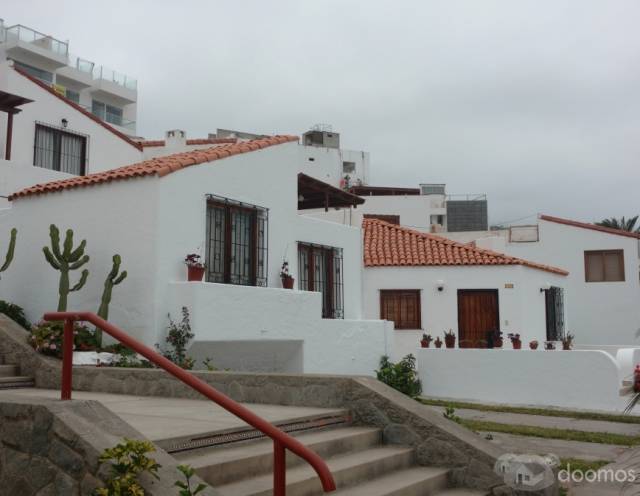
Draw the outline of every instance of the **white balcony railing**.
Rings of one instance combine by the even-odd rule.
[[[32,44],[36,46],[50,51],[57,55],[66,56],[68,55],[68,43],[56,39],[52,37],[22,25],[17,24],[4,29],[4,41],[9,41],[14,40]]]

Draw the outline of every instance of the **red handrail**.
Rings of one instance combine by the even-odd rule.
[[[285,496],[286,486],[286,448],[308,462],[317,473],[325,492],[335,491],[336,487],[333,477],[328,467],[321,457],[298,441],[248,409],[215,389],[203,381],[130,336],[120,329],[91,312],[51,312],[44,315],[45,321],[64,321],[61,400],[70,400],[72,387],[73,330],[74,321],[85,321],[93,324],[120,342],[171,374],[190,387],[219,405],[272,439],[274,443],[274,496]]]

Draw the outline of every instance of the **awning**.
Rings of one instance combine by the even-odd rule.
[[[22,110],[16,107],[26,104],[34,101],[17,95],[6,92],[0,90],[0,111],[15,114]]]
[[[298,210],[302,210],[323,208],[327,211],[330,207],[334,208],[356,206],[364,203],[364,199],[314,178],[302,173],[298,173]]]

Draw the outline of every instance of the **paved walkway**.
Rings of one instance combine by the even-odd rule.
[[[533,426],[547,428],[554,428],[566,430],[573,430],[591,432],[603,432],[634,436],[640,436],[640,424],[631,424],[605,421],[601,421],[525,414],[521,414],[498,412],[489,412],[470,409],[455,409],[455,414],[464,419],[495,422],[503,424]],[[443,412],[446,410],[442,407],[430,406],[430,408]]]
[[[166,441],[233,430],[248,426],[242,420],[229,413],[211,401],[179,398],[150,397],[74,391],[72,398],[80,400],[97,400],[152,441]],[[293,421],[305,418],[343,413],[341,409],[333,409],[257,404],[243,404],[258,415],[273,423]],[[33,397],[59,398],[59,390],[28,388],[0,391],[0,398],[5,394]]]

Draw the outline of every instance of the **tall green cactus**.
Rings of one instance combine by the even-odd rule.
[[[7,270],[13,260],[16,242],[17,233],[17,229],[13,228],[11,231],[10,243],[5,257],[5,261],[0,268],[0,272]]]
[[[70,288],[69,275],[70,271],[79,269],[89,261],[90,257],[84,254],[87,240],[83,240],[75,250],[73,248],[73,230],[67,229],[62,252],[60,249],[60,233],[57,227],[53,223],[50,226],[51,250],[46,246],[42,248],[46,259],[54,269],[60,271],[59,294],[59,298],[58,311],[66,311],[68,294],[79,290],[86,284],[89,272],[86,268],[82,271],[80,279],[77,284]]]
[[[113,256],[113,266],[106,279],[104,284],[104,288],[99,309],[97,315],[105,320],[108,320],[109,305],[111,301],[113,287],[121,283],[127,276],[127,271],[125,270],[118,275],[121,263],[121,256],[117,254]],[[102,331],[96,327],[96,340],[99,347],[102,345]]]

